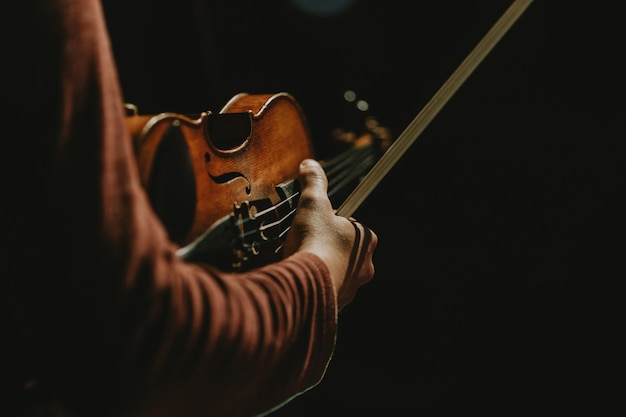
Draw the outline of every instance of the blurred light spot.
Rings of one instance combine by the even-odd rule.
[[[359,100],[356,104],[357,109],[358,109],[362,111],[367,111],[369,107],[369,104],[364,100]]]
[[[349,102],[352,102],[356,100],[356,93],[352,90],[348,90],[344,92],[344,99]]]
[[[305,12],[316,15],[331,15],[338,14],[346,10],[349,6],[353,4],[355,0],[290,0],[296,7]]]

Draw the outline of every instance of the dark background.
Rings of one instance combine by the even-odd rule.
[[[564,2],[535,0],[354,215],[377,232],[380,240],[376,255],[377,276],[340,315],[340,329],[335,356],[322,383],[273,414],[277,416],[315,415],[335,410],[346,415],[463,406],[466,410],[535,408],[546,404],[558,410],[608,406],[624,395],[614,380],[623,378],[619,369],[622,293],[617,289],[624,277],[626,188],[624,131],[624,32],[617,2]],[[340,14],[312,15],[292,1],[143,0],[132,2],[104,2],[126,100],[139,106],[141,113],[218,111],[234,93],[291,92],[306,112],[319,158],[332,151],[331,128],[344,126],[346,114],[341,92],[349,88],[371,104],[370,112],[398,136],[505,10],[510,1],[352,1]]]

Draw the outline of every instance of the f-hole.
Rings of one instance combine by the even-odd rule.
[[[206,128],[207,130],[207,135],[212,144],[218,149],[224,151],[236,148],[242,145],[251,135],[251,117],[249,113],[212,113],[207,116]]]

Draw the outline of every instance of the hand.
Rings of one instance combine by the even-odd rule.
[[[299,200],[298,207],[283,249],[285,257],[300,250],[313,253],[320,257],[328,266],[338,302],[339,309],[352,301],[358,289],[373,278],[374,268],[372,258],[378,239],[374,232],[354,219],[349,219],[336,215],[327,194],[328,181],[325,173],[318,162],[309,158],[301,163],[300,170],[301,195]]]

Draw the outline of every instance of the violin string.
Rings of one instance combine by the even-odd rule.
[[[353,186],[355,182],[361,178],[376,162],[377,159],[373,153],[360,160],[353,170],[342,173],[344,174],[333,179],[332,184],[330,182],[329,185],[328,194],[331,199],[341,192],[347,190],[349,186]]]
[[[299,198],[300,191],[296,191],[287,198],[270,207],[255,214],[254,218],[248,217],[236,221],[234,225],[238,228],[244,225],[244,232],[239,234],[244,241],[248,236],[257,234],[259,232],[284,225],[286,220],[294,215],[296,208],[296,204]],[[255,219],[262,218],[262,217],[274,212],[281,206],[288,203],[293,200],[295,200],[291,210],[285,215],[279,218],[277,221],[262,225],[258,228],[249,231],[245,231],[245,224]],[[286,234],[290,227],[291,222],[288,222],[286,227],[278,234],[280,239]]]
[[[358,158],[351,159],[347,165],[342,169],[327,175],[329,179],[329,190],[338,188],[336,184],[340,183],[346,178],[351,179],[359,177],[372,167],[374,161],[375,163],[376,156],[373,149],[366,149],[359,153]]]
[[[299,190],[287,198],[271,206],[266,209],[262,210],[255,214],[253,218],[247,217],[245,219],[237,221],[235,225],[239,226],[247,222],[257,218],[260,218],[271,212],[273,212],[280,207],[285,204],[289,203],[290,201],[299,197]]]
[[[321,162],[322,165],[327,175],[328,176],[332,176],[336,172],[340,170],[344,169],[345,166],[358,157],[359,154],[362,153],[364,146],[359,148],[352,148],[345,151],[337,155],[326,161]]]
[[[296,210],[295,208],[288,213],[284,216],[278,219],[277,221],[266,224],[263,224],[263,225],[259,227],[259,231],[263,231],[268,230],[276,226],[281,226],[279,225],[284,224],[285,219],[292,217]]]
[[[346,168],[352,165],[354,160],[359,160],[363,153],[373,152],[373,147],[374,146],[370,145],[365,146],[348,150],[328,161],[328,163],[324,163],[323,166],[326,173],[329,178],[335,175],[336,172],[344,172],[348,170]]]
[[[277,220],[277,221],[266,224],[261,225],[258,229],[255,229],[250,231],[246,231],[240,234],[240,237],[245,238],[251,235],[255,235],[259,232],[261,232],[272,229],[272,228],[287,224],[287,225],[278,235],[279,238],[281,238],[286,234],[290,227],[291,222],[285,223],[285,219],[286,220],[294,215],[296,211],[295,207],[288,213],[282,217]]]

